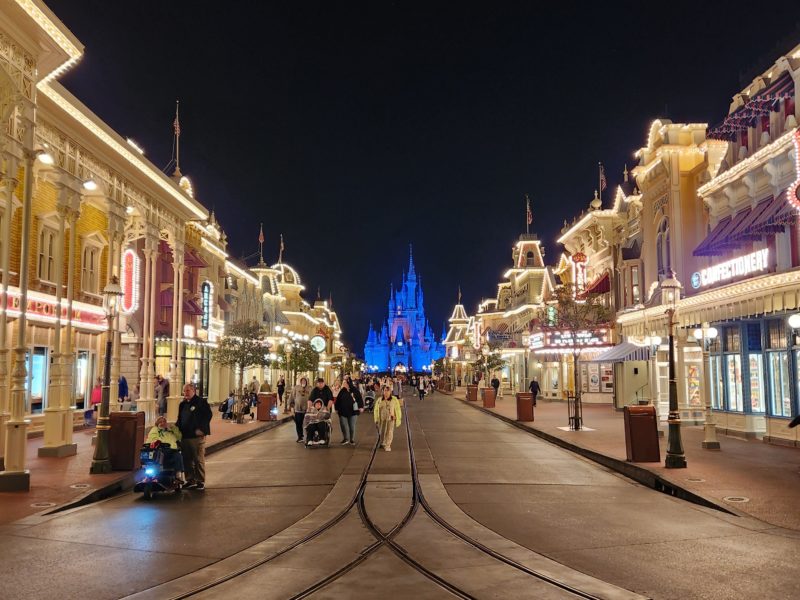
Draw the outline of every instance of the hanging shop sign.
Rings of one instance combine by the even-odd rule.
[[[312,348],[315,352],[320,353],[324,351],[326,347],[326,339],[319,335],[314,335],[310,340],[310,344]]]
[[[123,314],[130,314],[136,311],[139,305],[139,291],[140,259],[135,249],[129,248],[122,253],[121,278],[121,287],[122,291],[121,306],[121,310]]]
[[[768,257],[769,250],[765,248],[751,253],[707,268],[693,274],[691,278],[692,288],[697,289],[767,270],[769,266]]]
[[[530,336],[529,346],[533,349],[543,348],[545,342],[544,337],[545,337],[543,333],[535,333]]]
[[[204,281],[201,287],[201,308],[202,312],[201,319],[201,328],[207,330],[209,329],[210,325],[212,309],[213,287],[212,283],[209,281]]]
[[[607,329],[595,331],[583,330],[573,333],[569,331],[555,331],[547,333],[547,346],[558,348],[566,348],[581,347],[598,346],[606,344],[608,341]]]

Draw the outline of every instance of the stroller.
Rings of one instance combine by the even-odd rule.
[[[304,425],[305,437],[305,446],[308,448],[329,447],[332,433],[331,414],[326,411],[319,413],[319,418],[309,411],[306,414]]]
[[[364,399],[364,410],[367,412],[373,412],[374,408],[375,400],[375,391],[369,390],[365,392]]]

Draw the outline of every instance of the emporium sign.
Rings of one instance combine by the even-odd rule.
[[[692,288],[697,289],[762,271],[767,270],[769,266],[768,257],[769,252],[767,247],[751,253],[707,268],[693,274],[691,280]]]
[[[26,315],[29,319],[55,322],[57,317],[57,305],[55,300],[50,300],[28,297]],[[101,309],[97,312],[89,311],[73,306],[72,315],[72,322],[76,325],[84,325],[90,327],[102,329],[106,327],[106,318]],[[9,316],[19,316],[21,312],[21,299],[18,293],[9,290],[6,304]],[[63,305],[61,309],[61,320],[67,321],[67,306]]]

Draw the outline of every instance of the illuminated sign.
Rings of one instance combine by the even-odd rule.
[[[201,328],[208,330],[210,323],[212,308],[213,286],[210,281],[205,281],[201,286],[201,307],[202,311],[201,320]]]
[[[572,260],[573,264],[572,268],[573,274],[573,297],[583,294],[586,286],[586,264],[587,258],[585,254],[579,251],[572,256]]]
[[[544,347],[544,333],[535,333],[530,336],[530,340],[529,344],[530,348],[535,349]]]
[[[129,248],[122,253],[121,278],[120,282],[122,291],[121,306],[121,310],[123,314],[130,314],[134,312],[138,309],[139,299],[139,289],[140,259],[135,249]]]
[[[326,347],[326,342],[325,338],[319,335],[314,335],[310,340],[310,344],[312,348],[315,352],[320,353],[324,351]]]
[[[800,210],[800,128],[793,133],[793,141],[795,149],[794,155],[795,163],[796,179],[789,188],[787,194],[788,200],[796,210]]]
[[[691,285],[695,289],[711,285],[765,270],[769,268],[768,257],[768,249],[764,248],[743,256],[707,268],[693,274],[691,278]]]
[[[607,343],[607,338],[606,329],[595,331],[582,330],[574,333],[568,331],[560,331],[548,332],[548,346],[555,347],[576,347],[597,346],[602,345]]]
[[[52,300],[38,297],[29,296],[27,302],[26,317],[30,320],[55,323],[57,315],[57,305],[54,297]],[[99,307],[94,310],[88,310],[76,305],[75,302],[72,313],[72,323],[77,327],[84,326],[91,329],[105,330],[107,326],[107,321],[103,310]],[[18,292],[9,290],[7,297],[7,312],[9,317],[19,317],[21,312],[21,300]],[[66,322],[67,316],[67,305],[61,305],[61,319]]]

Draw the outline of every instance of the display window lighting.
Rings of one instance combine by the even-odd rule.
[[[49,166],[54,164],[54,160],[53,155],[46,151],[38,153],[37,159],[43,164]]]
[[[98,185],[94,180],[91,179],[87,180],[83,183],[83,188],[88,191],[95,191],[98,189]]]

